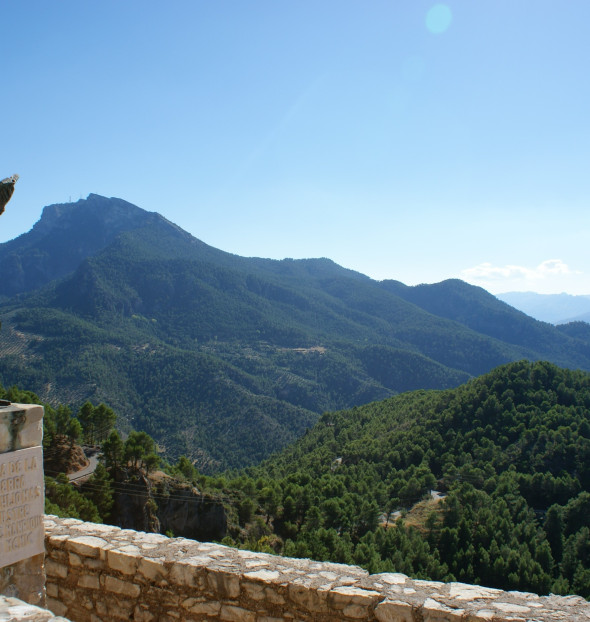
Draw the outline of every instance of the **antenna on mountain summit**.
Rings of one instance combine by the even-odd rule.
[[[20,176],[16,174],[4,179],[0,183],[0,215],[4,212],[6,204],[8,203],[14,191],[15,184],[19,177]]]

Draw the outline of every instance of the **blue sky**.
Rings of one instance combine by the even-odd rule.
[[[0,175],[21,174],[16,192],[0,221],[0,243],[31,229],[46,204],[75,201],[92,193],[123,198],[149,211],[157,211],[208,244],[239,255],[284,258],[325,257],[377,279],[392,278],[411,285],[458,277],[497,293],[510,290],[590,295],[590,44],[590,3],[586,0],[553,1],[463,0],[454,2],[357,0],[172,0],[166,3],[147,0],[56,1],[3,0]]]

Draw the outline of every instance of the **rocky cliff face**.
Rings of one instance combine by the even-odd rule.
[[[89,461],[80,445],[72,442],[65,436],[56,436],[55,440],[52,446],[44,451],[44,468],[45,474],[53,477],[60,473],[73,474],[89,465]]]
[[[139,475],[126,481],[117,483],[114,510],[110,521],[122,527],[149,532],[171,533],[175,535],[202,541],[219,540],[223,539],[227,532],[227,516],[224,506],[219,500],[201,493],[195,488],[189,485],[167,479],[157,485],[143,475]]]
[[[225,510],[222,504],[211,497],[200,494],[195,488],[175,488],[167,500],[159,499],[157,514],[161,524],[161,530],[192,539],[204,541],[221,540],[227,534],[227,518]]]

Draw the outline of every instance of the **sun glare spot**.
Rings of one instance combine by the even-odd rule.
[[[429,31],[434,34],[440,34],[445,32],[450,27],[452,20],[452,13],[449,7],[445,4],[436,4],[429,9],[426,16],[426,26]]]

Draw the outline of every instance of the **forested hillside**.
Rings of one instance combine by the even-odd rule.
[[[314,428],[299,441],[244,476],[214,482],[228,490],[243,489],[259,513],[259,547],[271,542],[287,555],[360,564],[373,572],[397,571],[424,578],[454,580],[525,591],[590,594],[590,374],[562,369],[545,362],[521,362],[505,365],[458,388],[444,391],[416,391],[350,410],[324,414]],[[257,546],[250,532],[249,546]],[[432,490],[447,495],[442,500]]]
[[[174,535],[215,539],[244,548],[360,565],[373,572],[396,571],[426,579],[457,580],[508,589],[590,595],[590,374],[557,368],[547,362],[507,364],[456,389],[441,391],[415,391],[346,411],[329,412],[297,442],[256,467],[211,477],[200,473],[184,455],[174,465],[163,461],[165,474],[158,472],[150,485],[147,475],[162,462],[153,440],[143,432],[132,431],[125,440],[111,428],[117,416],[108,406],[85,403],[75,414],[67,407],[47,408],[44,442],[47,474],[57,475],[58,451],[71,450],[78,439],[102,443],[101,463],[91,480],[75,491],[63,475],[47,481],[48,511],[147,530],[174,529]],[[0,387],[0,397],[21,401],[39,401],[33,393]],[[195,521],[178,520],[194,514]]]
[[[527,317],[480,289],[455,280],[413,289],[392,281],[378,282],[324,259],[274,260],[240,257],[212,248],[163,218],[120,200],[91,195],[86,200],[46,208],[41,219],[30,232],[0,247],[4,300],[0,306],[0,383],[28,387],[51,404],[66,403],[76,409],[87,400],[107,403],[117,411],[121,428],[148,431],[171,459],[185,454],[207,473],[256,463],[299,437],[324,411],[353,407],[415,389],[448,389],[510,360],[544,358],[564,367],[590,369],[590,341],[587,333],[575,327],[556,328]]]

